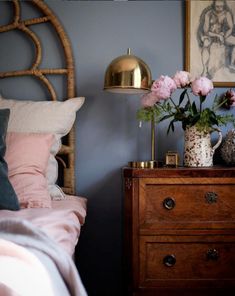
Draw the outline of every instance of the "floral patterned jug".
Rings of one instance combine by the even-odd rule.
[[[209,167],[213,166],[213,159],[214,151],[218,148],[222,141],[222,134],[220,130],[218,129],[213,129],[218,132],[219,136],[219,138],[216,144],[212,147],[211,142],[211,137],[210,132],[200,131],[194,126],[190,127],[187,127],[185,131],[185,135],[184,158],[184,166],[191,167]]]

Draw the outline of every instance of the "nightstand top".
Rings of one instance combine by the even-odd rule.
[[[231,167],[213,166],[214,167],[198,168],[190,168],[182,167],[172,168],[166,167],[151,169],[144,169],[125,167],[123,169],[123,173],[124,177],[141,178],[162,177],[160,178],[169,177],[219,177],[217,178],[226,177],[235,177],[235,167]]]

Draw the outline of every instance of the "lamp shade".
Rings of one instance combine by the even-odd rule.
[[[144,61],[130,53],[130,49],[128,49],[127,55],[123,55],[116,58],[110,63],[106,71],[105,75],[104,90],[109,91],[115,93],[120,93],[137,94],[149,92],[151,87],[152,81],[151,71],[148,66]]]

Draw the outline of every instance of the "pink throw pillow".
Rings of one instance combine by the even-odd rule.
[[[51,198],[47,188],[46,173],[50,152],[54,137],[52,134],[29,133],[20,133],[12,132],[7,134],[6,141],[6,150],[5,159],[8,164],[8,173],[9,179],[17,195],[20,204],[20,208],[51,208]]]

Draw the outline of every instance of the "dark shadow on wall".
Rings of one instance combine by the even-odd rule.
[[[88,202],[88,210],[85,225],[82,227],[81,234],[75,255],[76,260],[76,264],[83,282],[87,290],[89,296],[119,296],[124,295],[122,289],[122,278],[123,274],[122,269],[122,263],[123,257],[122,253],[123,217],[122,170],[118,169],[97,184],[92,186],[90,192],[87,192]]]

